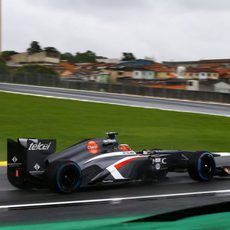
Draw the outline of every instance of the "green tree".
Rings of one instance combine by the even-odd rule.
[[[0,74],[8,74],[10,71],[8,67],[3,60],[0,60]]]
[[[61,53],[54,47],[45,47],[44,50],[45,51],[49,54],[52,54],[50,55],[54,54],[58,55]]]
[[[62,60],[66,60],[72,63],[95,63],[97,58],[97,56],[95,52],[87,50],[89,51],[83,52],[78,52],[74,55],[68,52],[67,53],[63,53],[61,54],[61,58]]]
[[[74,55],[70,54],[72,53],[67,52],[62,54],[61,55],[61,59],[63,60],[67,60],[69,62],[74,63],[75,62],[75,58]]]
[[[18,75],[25,75],[29,76],[31,75],[32,76],[37,74],[41,75],[58,76],[58,74],[52,69],[48,67],[37,65],[24,65],[24,66],[17,68],[15,72],[17,76]]]
[[[107,57],[103,56],[96,56],[97,59],[107,59]]]
[[[82,53],[78,52],[76,53],[75,58],[74,57],[76,63],[95,63],[96,61],[97,55],[93,52],[88,50],[88,51]]]
[[[19,53],[15,52],[17,51],[8,50],[10,51],[5,51],[1,52],[0,56],[2,60],[7,61],[9,61],[11,56]]]
[[[133,53],[126,52],[123,52],[122,56],[123,55],[121,60],[124,61],[131,61],[136,60],[136,59]]]
[[[32,41],[29,48],[27,50],[28,53],[31,54],[35,53],[42,52],[42,49],[40,45],[39,46],[39,42],[35,41]]]

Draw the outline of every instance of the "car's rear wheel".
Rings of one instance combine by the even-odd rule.
[[[159,172],[155,174],[157,179],[160,180],[165,179],[167,177],[168,171],[166,170],[161,170],[163,171],[159,171]]]
[[[55,162],[48,166],[47,173],[48,182],[51,189],[57,192],[62,193],[72,193],[78,189],[79,189],[81,182],[81,172],[80,168],[75,162],[71,161],[57,161],[59,162]]]
[[[204,153],[197,153],[189,159],[188,172],[191,178],[198,181],[206,182],[211,180],[215,174],[216,168],[215,160],[212,154],[211,154],[207,152],[202,152]]]

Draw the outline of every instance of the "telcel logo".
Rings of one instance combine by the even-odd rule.
[[[28,149],[29,150],[35,151],[36,150],[49,150],[50,146],[51,146],[51,142],[50,142],[47,144],[43,144],[40,142],[38,143],[31,143]]]

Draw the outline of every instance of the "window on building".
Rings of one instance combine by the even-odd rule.
[[[118,73],[119,77],[121,75],[123,75],[123,73],[124,72],[120,71]]]

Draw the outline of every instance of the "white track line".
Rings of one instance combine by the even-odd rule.
[[[187,113],[198,114],[211,115],[225,117],[230,117],[230,114],[228,115],[212,113],[201,112],[189,110],[182,110],[163,108],[151,106],[129,105],[121,103],[106,102],[94,100],[82,99],[68,97],[58,96],[50,96],[41,94],[37,94],[18,92],[14,92],[6,90],[0,90],[0,92],[15,94],[25,95],[32,96],[40,97],[57,99],[68,100],[78,101],[94,103],[105,104],[116,105],[130,107],[138,108],[151,109],[157,109],[163,111],[170,111]],[[52,93],[58,94],[62,94],[64,93],[53,92],[49,92]]]
[[[54,206],[69,205],[90,204],[103,203],[114,202],[118,202],[132,200],[154,199],[165,198],[172,198],[193,196],[204,195],[214,195],[223,194],[227,195],[228,193],[230,196],[230,190],[218,190],[214,191],[207,191],[199,192],[179,193],[172,194],[156,195],[141,196],[125,197],[112,198],[98,199],[83,200],[67,201],[54,202],[34,203],[23,204],[9,205],[2,205],[0,206],[0,210],[3,209],[11,209],[30,208],[36,208],[48,206]]]

